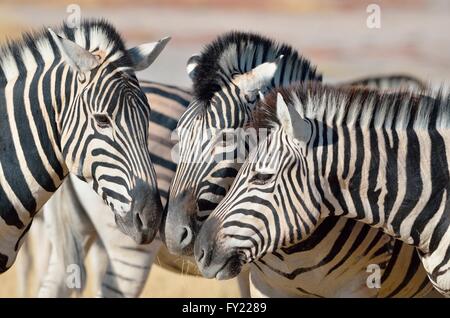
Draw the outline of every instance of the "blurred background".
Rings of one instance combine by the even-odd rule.
[[[0,42],[18,37],[21,32],[47,25],[58,25],[71,14],[71,4],[79,5],[82,18],[95,17],[105,17],[115,25],[129,45],[153,41],[168,35],[172,36],[172,40],[156,62],[147,70],[139,74],[140,78],[189,87],[190,83],[185,71],[185,61],[218,35],[229,30],[254,31],[292,45],[313,62],[324,75],[325,81],[334,82],[372,74],[407,73],[439,85],[450,79],[450,0],[386,0],[382,1],[330,0],[163,0],[81,0],[62,1],[0,0]],[[239,296],[236,281],[221,282],[177,275],[160,268],[156,268],[151,272],[143,297],[226,297]],[[14,297],[16,293],[14,268],[0,277],[0,297]],[[371,17],[374,13],[369,4],[377,4],[380,9],[380,25],[374,25]],[[89,287],[84,295],[93,296],[92,291]]]

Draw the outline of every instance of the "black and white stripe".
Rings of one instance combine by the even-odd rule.
[[[220,37],[205,48],[201,55],[188,61],[188,71],[193,80],[193,100],[179,122],[177,130],[179,136],[178,147],[179,152],[178,165],[171,187],[163,236],[169,251],[174,254],[191,255],[195,236],[202,223],[225,194],[240,166],[235,148],[226,146],[227,132],[234,133],[234,129],[243,128],[250,118],[252,108],[262,94],[271,88],[289,84],[296,81],[321,80],[321,77],[307,59],[300,56],[297,51],[285,44],[280,44],[258,35],[247,33],[231,32]]]
[[[232,94],[225,95],[218,92],[231,90],[233,83],[223,81],[220,85],[210,86],[211,93],[207,94],[200,77],[198,86],[194,85],[194,94],[200,96],[191,104],[179,123],[180,137],[180,164],[172,184],[168,207],[168,214],[165,224],[166,242],[171,252],[192,255],[192,245],[204,221],[225,195],[241,165],[236,159],[235,147],[227,144],[220,145],[220,137],[237,128],[243,128],[251,118],[251,111],[255,106],[237,97],[231,98]],[[321,244],[312,244],[309,249],[304,246],[287,255],[281,256],[281,252],[266,258],[266,264],[260,263],[260,268],[252,268],[252,277],[260,276],[262,282],[273,285],[268,290],[295,289],[288,294],[298,296],[307,294],[306,290],[317,287],[319,280],[328,281],[330,288],[309,293],[320,295],[337,295],[341,290],[348,295],[351,288],[343,288],[356,280],[352,271],[347,271],[348,275],[341,275],[339,281],[332,275],[326,275],[326,270],[338,264],[341,271],[348,269],[353,260],[364,259],[355,268],[365,275],[365,266],[369,261],[375,261],[383,268],[389,268],[383,280],[395,281],[391,289],[375,290],[362,290],[357,296],[387,295],[389,290],[395,291],[391,296],[399,295],[406,296],[421,295],[430,290],[430,285],[420,283],[426,280],[423,268],[415,266],[418,262],[417,258],[410,247],[402,245],[393,258],[391,243],[389,239],[366,227],[345,220],[329,227],[332,233],[322,232],[322,237],[316,242]],[[188,71],[195,75],[202,74],[212,82],[215,73],[209,74],[206,67],[216,70],[212,65],[235,65],[234,59],[242,62],[254,57],[253,44],[248,52],[243,49],[237,49],[229,38],[224,35],[223,40],[230,41],[228,45],[236,49],[233,56],[225,43],[212,44],[212,48],[221,47],[224,56],[208,47],[203,54],[188,62]],[[420,87],[423,83],[408,76],[385,76],[384,82],[381,77],[361,79],[361,83],[373,85]],[[296,59],[302,60],[303,67],[293,67],[299,72],[295,77],[290,67],[285,65],[282,69],[288,72],[288,80],[276,83],[283,86],[290,84],[292,79],[320,79],[308,62],[296,54]],[[344,226],[347,231],[344,237],[348,239],[345,244],[330,250],[332,237],[336,238]],[[199,154],[210,152],[214,146],[217,157],[228,159],[217,161]],[[219,142],[209,137],[202,139],[208,129],[215,129],[219,138]],[[362,242],[358,239],[364,232],[370,232],[373,242],[368,239]],[[275,50],[263,40],[260,50]],[[299,262],[303,259],[315,263],[314,267]],[[205,67],[201,73],[196,71],[203,62]],[[414,277],[403,280],[406,271]],[[360,257],[363,252],[373,256]],[[283,55],[291,56],[285,48]],[[279,269],[290,268],[289,273]],[[196,87],[200,87],[200,93],[195,92]],[[223,62],[230,58],[232,62]],[[318,258],[312,258],[313,252]],[[216,75],[222,80],[223,76]],[[369,250],[362,250],[364,246]],[[272,41],[273,46],[278,46]],[[359,249],[354,248],[359,244]],[[256,41],[260,39],[251,38]]]
[[[240,171],[227,195],[203,226],[196,244],[196,256],[203,273],[209,276],[229,277],[237,274],[242,263],[264,260],[266,253],[276,252],[280,248],[285,251],[298,244],[302,245],[322,234],[320,228],[325,222],[333,222],[331,217],[321,222],[321,218],[329,216],[344,216],[383,230],[386,234],[379,236],[400,240],[417,248],[425,269],[432,283],[443,295],[449,295],[450,286],[449,261],[450,250],[449,241],[450,233],[447,200],[449,177],[447,132],[450,118],[450,100],[448,96],[432,98],[425,95],[402,92],[396,93],[381,93],[377,91],[358,88],[335,88],[317,85],[308,85],[272,93],[256,114],[253,128],[271,129],[271,133],[250,156]],[[414,271],[406,275],[415,278]],[[417,261],[410,262],[418,269]],[[336,222],[346,222],[342,217]]]
[[[113,221],[113,217],[106,206],[94,194],[88,185],[73,178],[69,178],[49,201],[44,210],[48,236],[52,246],[50,263],[39,291],[39,297],[68,297],[74,293],[80,294],[84,290],[86,278],[94,279],[98,282],[97,297],[138,297],[144,288],[149,272],[162,243],[157,239],[149,245],[139,245],[119,231]],[[171,151],[175,141],[171,141],[171,133],[175,129],[179,118],[189,104],[191,97],[189,91],[181,88],[152,82],[140,81],[141,87],[152,107],[152,113],[149,128],[149,147],[157,176],[158,186],[162,201],[166,202],[169,185],[176,167],[171,158]],[[71,264],[77,264],[82,271],[84,280],[79,289],[69,288],[66,283],[67,269]],[[95,268],[91,269],[92,276],[86,277],[85,258],[88,252],[96,257]],[[94,241],[98,242],[95,246],[91,245]]]
[[[119,35],[111,25],[103,21],[84,21],[76,30],[65,25],[55,31],[47,30],[32,34],[25,34],[22,40],[13,42],[2,47],[0,55],[0,148],[0,272],[6,271],[13,263],[24,236],[28,229],[35,214],[58,188],[67,174],[71,172],[86,181],[92,180],[94,189],[115,212],[118,223],[123,230],[140,242],[148,242],[154,237],[160,219],[161,205],[156,186],[156,178],[146,143],[147,139],[150,108],[134,74],[134,69],[144,67],[153,61],[138,46],[127,52]],[[166,44],[158,42],[155,47],[161,48]]]

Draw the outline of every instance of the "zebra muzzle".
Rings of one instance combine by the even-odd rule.
[[[194,195],[190,192],[186,191],[173,199],[169,199],[169,200],[165,222],[162,226],[164,241],[170,253],[178,255],[192,256],[195,238],[197,232],[196,229],[196,216],[198,212],[198,207]]]
[[[195,243],[194,250],[195,259],[198,267],[204,277],[209,278],[215,278],[219,280],[230,279],[236,276],[241,272],[242,264],[237,250],[227,248],[222,244],[218,244],[218,242],[215,238],[216,234],[217,222],[213,219],[208,219],[205,223],[200,231]]]
[[[116,222],[119,228],[126,234],[132,238],[137,244],[148,244],[153,241],[154,238],[159,229],[162,217],[163,210],[158,189],[154,190],[142,180],[137,180],[135,188],[132,192],[132,202],[131,211],[122,216],[116,214]]]

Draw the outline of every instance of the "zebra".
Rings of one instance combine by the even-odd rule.
[[[161,235],[169,251],[174,254],[191,255],[195,236],[202,222],[224,195],[241,165],[234,158],[216,163],[212,156],[204,156],[210,151],[217,151],[212,148],[218,138],[223,136],[226,143],[226,131],[243,127],[248,120],[252,109],[261,94],[275,86],[286,85],[295,81],[321,80],[321,76],[307,59],[300,56],[297,51],[287,45],[278,43],[257,34],[237,32],[231,32],[220,36],[206,47],[201,55],[194,55],[188,60],[187,71],[193,82],[193,100],[178,122],[177,130],[179,139],[174,155],[179,161],[170,189],[169,198],[166,209],[165,219],[162,223]],[[215,135],[208,135],[212,130]]]
[[[107,211],[99,212],[108,209],[89,191],[89,186],[75,178],[69,178],[44,207],[46,230],[33,233],[38,230],[33,228],[19,257],[24,257],[24,264],[17,262],[21,269],[17,274],[17,280],[21,289],[19,295],[23,297],[29,295],[25,291],[30,283],[29,264],[32,260],[38,263],[36,269],[38,277],[41,281],[38,297],[68,297],[74,293],[79,296],[84,290],[87,276],[83,260],[88,252],[96,258],[91,264],[98,297],[137,297],[141,293],[156,256],[157,264],[173,272],[185,275],[200,276],[193,260],[171,256],[162,245],[160,240],[155,239],[150,245],[140,246],[123,236],[111,223],[111,217]],[[170,152],[173,143],[170,139],[170,132],[174,130],[179,117],[191,100],[190,90],[165,84],[145,81],[139,81],[152,107],[152,115],[150,123],[149,146],[157,175],[158,186],[163,204],[166,202],[170,181],[175,169],[175,164],[171,161]],[[80,270],[81,283],[79,288],[71,288],[66,284],[67,268],[76,264]],[[241,275],[238,281],[241,296],[249,297],[248,275]],[[33,240],[40,240],[38,257],[33,258],[31,254]],[[47,235],[51,243],[50,249],[38,236]],[[41,254],[43,246],[51,250],[51,255]],[[42,269],[47,266],[46,271]]]
[[[84,257],[88,252],[96,257],[90,272],[95,274],[97,297],[137,297],[141,292],[157,252],[158,264],[175,272],[185,274],[198,275],[197,268],[188,261],[173,258],[158,251],[160,243],[157,239],[148,246],[138,246],[125,238],[110,224],[111,219],[107,211],[97,212],[103,208],[101,201],[93,197],[88,185],[71,177],[43,208],[46,214],[47,230],[53,247],[52,254],[54,258],[47,268],[47,275],[37,275],[45,278],[39,293],[39,297],[68,297],[74,292],[80,294],[85,287],[86,272],[84,268]],[[169,136],[181,114],[191,99],[191,93],[185,89],[140,80],[141,89],[145,92],[149,102],[152,106],[152,113],[149,136],[150,140],[149,146],[157,175],[158,183],[163,205],[167,198],[167,192],[174,169],[174,165],[168,163],[171,145]],[[82,283],[78,289],[70,289],[66,284],[66,268],[76,263],[81,269]],[[252,295],[262,295],[264,290],[262,286],[267,279],[252,283]],[[248,278],[243,274],[239,280],[241,287],[241,295],[250,296],[243,285]],[[18,278],[20,285],[26,285],[24,272],[20,272]],[[270,295],[279,294],[284,288],[271,288]],[[160,170],[162,163],[166,168],[167,174]],[[49,208],[58,203],[63,208]],[[89,246],[96,236],[98,236],[94,246]],[[386,76],[386,81],[390,81],[392,76]],[[404,81],[414,81],[406,76]],[[89,202],[88,208],[85,202]]]
[[[142,291],[153,263],[161,245],[161,240],[155,239],[150,245],[139,245],[121,233],[113,223],[113,216],[86,183],[70,177],[44,207],[45,219],[47,226],[47,234],[51,243],[50,262],[39,290],[38,297],[68,297],[74,292],[79,295],[84,290],[87,275],[83,261],[88,252],[96,256],[94,272],[97,283],[97,297],[138,297]],[[175,165],[172,161],[170,155],[175,142],[170,139],[171,132],[175,129],[178,119],[185,110],[191,99],[191,93],[186,89],[148,81],[140,81],[140,85],[152,107],[149,129],[149,148],[157,176],[157,182],[162,203],[166,202],[171,178],[175,170]],[[77,288],[71,288],[66,284],[67,270],[72,264],[76,264],[80,269],[81,285]],[[92,245],[95,241],[98,245]]]
[[[147,137],[150,108],[135,76],[135,70],[145,69],[153,62],[170,38],[138,46],[126,51],[123,41],[112,25],[103,20],[84,20],[76,29],[64,24],[56,30],[48,29],[33,33],[25,33],[22,38],[2,46],[0,52],[0,126],[2,130],[0,142],[0,273],[5,272],[13,263],[34,216],[57,189],[68,174],[72,173],[83,180],[91,182],[93,188],[114,211],[116,222],[121,230],[139,243],[149,243],[156,234],[161,218],[161,203],[156,183],[156,178],[146,141]]]
[[[305,242],[319,230],[320,219],[329,216],[338,216],[342,219],[350,218],[385,232],[387,236],[415,247],[432,284],[443,296],[450,296],[450,234],[448,208],[449,167],[448,162],[449,141],[446,134],[450,121],[450,96],[435,95],[430,92],[409,92],[387,93],[361,88],[337,88],[315,84],[276,90],[257,108],[251,127],[259,131],[270,129],[269,133],[251,153],[239,172],[232,187],[202,227],[195,245],[196,260],[202,273],[208,277],[228,278],[236,275],[243,264],[256,261],[265,255],[280,249],[285,250],[301,241]]]
[[[287,45],[279,45],[274,41],[252,34],[233,33],[224,35],[208,46],[201,55],[195,55],[188,61],[187,70],[194,82],[194,100],[180,119],[178,126],[180,132],[179,145],[179,163],[171,186],[165,219],[162,224],[162,236],[170,252],[183,255],[192,255],[195,238],[204,221],[225,195],[241,165],[237,159],[236,147],[228,144],[234,138],[226,136],[230,130],[244,127],[251,118],[251,113],[257,98],[247,96],[236,83],[241,73],[248,74],[264,66],[268,68],[274,64],[266,61],[274,61],[278,55],[284,55],[274,77],[269,84],[260,82],[260,90],[267,90],[266,85],[270,87],[290,84],[297,80],[314,79],[320,82],[321,76],[309,62]],[[386,291],[377,294],[396,296],[409,296],[426,294],[430,289],[423,271],[413,250],[407,246],[394,244],[388,238],[371,229],[374,244],[363,242],[371,253],[382,256],[375,259],[385,270],[384,281],[392,281],[391,295]],[[336,279],[323,273],[324,269],[340,259],[345,266],[345,259],[352,255],[355,259],[361,256],[356,253],[345,254],[346,247],[335,248],[331,254],[327,255],[331,242],[324,244],[311,245],[311,250],[324,259],[317,258],[317,267],[302,271],[305,275],[290,276],[284,286],[316,286],[319,279],[328,279],[331,287],[326,292],[330,295],[337,290]],[[270,272],[267,267],[263,274],[257,273],[258,268],[251,267],[252,280],[259,274],[259,281],[271,282],[284,281],[284,276],[276,269],[281,263],[279,259],[291,259],[292,263],[285,262],[282,266],[302,267],[298,260],[306,257],[311,260],[308,247],[297,250],[292,249],[289,256],[280,256]],[[347,229],[349,247],[363,233],[370,229],[349,221],[342,221],[338,224],[328,224],[328,228],[333,229],[334,236],[343,229]],[[413,87],[423,87],[423,83],[405,77],[402,84],[409,84]],[[203,153],[209,153],[212,149],[221,160],[205,159],[199,156]],[[218,142],[206,133],[211,128],[217,129]],[[387,77],[383,83],[398,84],[399,77]],[[295,288],[294,296],[314,294]],[[360,295],[370,296],[379,291],[364,289]],[[343,285],[353,280],[349,270],[349,275],[342,278]],[[408,279],[398,281],[402,274],[408,274]],[[275,289],[280,289],[279,285],[268,289],[270,293]],[[375,81],[361,79],[364,84]],[[321,290],[315,295],[326,295]],[[245,88],[245,83],[237,82]],[[207,135],[206,141],[201,138]],[[411,279],[412,275],[418,279]]]
[[[51,264],[48,263],[47,253],[41,256],[43,243],[42,238],[39,243],[40,247],[37,270],[39,279],[43,279],[39,293],[39,297],[68,297],[74,292],[79,295],[85,289],[86,274],[84,259],[88,252],[97,258],[91,264],[91,273],[95,272],[97,297],[137,297],[141,292],[156,256],[158,257],[158,264],[175,272],[199,276],[196,266],[188,260],[175,259],[158,251],[161,244],[157,239],[149,246],[137,246],[132,241],[119,237],[122,235],[111,224],[111,218],[108,212],[97,212],[107,207],[102,207],[102,202],[93,196],[88,185],[71,177],[55,194],[44,207],[46,217],[47,231],[40,231],[37,235],[48,235],[52,243]],[[165,204],[172,174],[175,170],[175,165],[170,162],[170,149],[173,144],[170,140],[170,132],[175,129],[177,121],[191,100],[190,90],[147,81],[140,81],[140,85],[152,107],[152,115],[150,123],[149,147],[157,176],[158,186],[163,204]],[[67,268],[74,264],[78,265],[81,270],[82,283],[78,288],[70,289],[66,284]],[[19,286],[29,286],[27,275],[28,266],[18,263],[23,270],[18,272]],[[243,274],[239,280],[242,296],[249,296],[245,282],[249,278]],[[252,285],[253,295],[262,294],[262,281]],[[390,81],[399,76],[385,76],[384,83]],[[416,83],[421,83],[405,76],[403,82],[409,81]],[[27,247],[34,242],[28,242],[22,247]],[[42,267],[47,269],[46,273],[39,269]],[[30,254],[27,259],[33,260]],[[22,248],[21,256],[25,254]]]
[[[35,297],[37,294],[37,287],[33,288],[35,284],[36,286],[40,285],[45,273],[48,268],[51,247],[48,238],[48,229],[47,231],[43,213],[37,213],[33,220],[33,225],[25,237],[20,251],[15,262],[16,280],[16,296],[21,298],[30,297]],[[33,281],[37,282],[33,285]]]

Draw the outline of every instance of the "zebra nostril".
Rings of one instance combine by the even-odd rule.
[[[197,260],[198,263],[202,262],[203,258],[204,260],[205,253],[205,249],[203,248],[202,247],[200,255]]]
[[[181,241],[179,242],[183,242],[184,240],[188,235],[188,230],[185,228],[183,228],[182,232]]]
[[[180,238],[180,244],[181,248],[184,248],[190,244],[191,244],[193,236],[192,234],[192,230],[189,228],[191,227],[183,226]]]
[[[141,217],[139,213],[135,213],[135,224],[137,229],[140,230],[143,228],[143,223]]]

